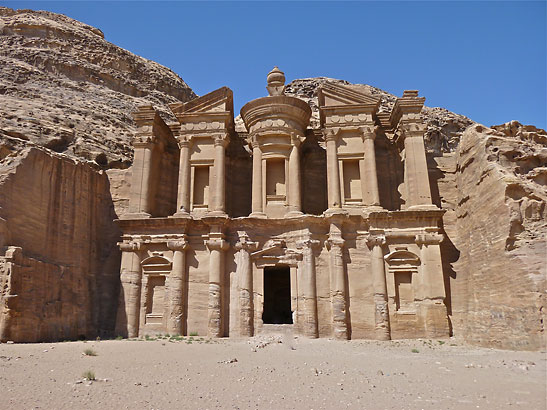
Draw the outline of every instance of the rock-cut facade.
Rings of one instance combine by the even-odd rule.
[[[425,100],[415,91],[405,91],[390,111],[380,111],[380,97],[363,93],[340,84],[324,83],[318,91],[320,125],[310,127],[311,108],[305,101],[285,94],[285,76],[277,67],[267,77],[268,96],[251,101],[240,110],[244,126],[235,125],[232,90],[224,87],[189,102],[170,105],[178,122],[168,125],[151,106],[142,106],[133,116],[139,128],[133,140],[134,153],[129,210],[118,222],[123,234],[119,244],[122,254],[120,275],[121,285],[115,334],[132,338],[157,333],[184,335],[195,333],[212,337],[248,337],[282,327],[307,337],[333,337],[340,339],[440,338],[450,334],[440,247],[442,210],[433,204],[424,145],[425,124],[420,114]]]

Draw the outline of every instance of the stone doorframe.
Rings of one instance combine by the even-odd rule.
[[[298,327],[299,300],[298,299],[298,266],[300,261],[302,261],[302,252],[293,249],[287,248],[284,240],[275,238],[266,242],[262,249],[254,251],[251,255],[253,277],[253,281],[255,289],[254,296],[254,311],[255,315],[254,320],[255,329],[259,332],[263,325],[262,317],[264,309],[264,269],[267,267],[273,267],[280,266],[289,267],[290,271],[291,303],[291,309],[294,326]]]

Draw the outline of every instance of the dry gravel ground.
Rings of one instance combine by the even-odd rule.
[[[0,409],[100,409],[111,408],[156,409],[184,408],[201,409],[443,409],[546,409],[546,352],[514,352],[463,346],[453,341],[422,340],[385,342],[363,341],[341,342],[323,339],[308,340],[286,336],[270,335],[244,340],[227,340],[213,341],[198,337],[176,340],[167,338],[145,341],[118,340],[56,343],[52,344],[0,344]],[[94,383],[81,378],[87,370],[93,371],[97,379]],[[87,348],[95,352],[96,356],[84,355]]]

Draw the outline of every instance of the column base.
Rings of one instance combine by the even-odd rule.
[[[267,218],[266,214],[263,212],[252,212],[249,216],[249,217],[258,218]]]
[[[136,213],[128,213],[121,215],[119,219],[123,220],[128,219],[144,219],[151,218],[151,214],[144,212],[140,212]]]
[[[190,213],[184,210],[180,210],[171,216],[168,217],[175,218],[190,218]]]
[[[207,213],[207,216],[222,217],[227,217],[227,215],[224,211],[214,210],[216,211],[211,211]]]
[[[330,208],[325,211],[324,211],[323,215],[327,217],[335,215],[344,215],[348,213],[347,210],[345,210],[340,207],[336,207],[334,208]]]
[[[304,215],[303,212],[294,210],[292,211],[290,211],[284,215],[286,218],[297,217]]]
[[[432,204],[423,204],[419,205],[415,205],[409,206],[406,210],[412,211],[419,210],[439,210],[439,209],[436,205]]]

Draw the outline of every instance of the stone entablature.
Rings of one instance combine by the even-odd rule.
[[[326,84],[319,90],[320,130],[309,129],[311,108],[302,100],[284,95],[284,74],[276,68],[268,76],[268,96],[247,103],[240,112],[248,132],[240,135],[234,129],[232,92],[225,87],[190,102],[170,106],[180,124],[165,125],[150,107],[141,108],[136,115],[140,122],[134,145],[143,159],[133,174],[133,212],[118,222],[123,232],[120,305],[116,332],[131,337],[151,333],[187,334],[194,331],[214,337],[251,336],[279,323],[292,324],[296,332],[310,337],[363,338],[443,337],[449,335],[440,247],[440,223],[443,212],[432,204],[423,143],[424,128],[419,116],[424,99],[407,90],[388,116],[378,112],[380,98],[360,93],[340,85]],[[164,158],[154,162],[154,152],[145,151],[156,142],[143,141],[143,137],[169,146],[178,163],[176,194],[169,196],[173,211],[162,215],[152,212],[156,176]],[[328,199],[321,213],[309,214],[302,199],[303,185],[308,183],[308,173],[321,176],[321,170],[302,168],[309,152],[319,155],[315,160],[324,171],[325,183],[314,187],[311,194]],[[377,156],[396,166],[383,176],[378,169]],[[400,202],[384,200],[401,195]]]

